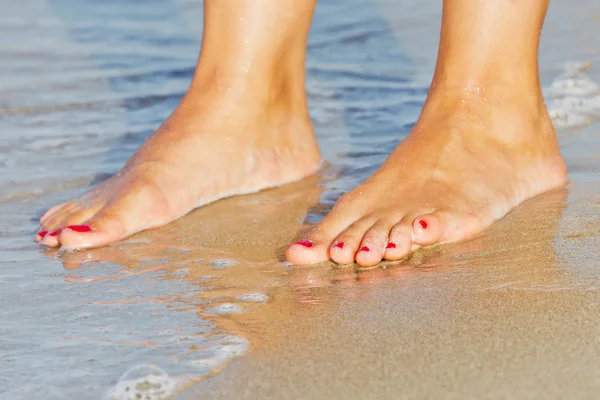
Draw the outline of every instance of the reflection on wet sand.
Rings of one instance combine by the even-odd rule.
[[[590,363],[597,366],[596,358],[580,357],[578,367],[565,371],[566,366],[580,356],[582,344],[592,335],[597,342],[598,326],[586,316],[598,311],[597,302],[590,302],[589,296],[600,299],[597,292],[581,295],[576,277],[570,274],[562,256],[565,226],[572,222],[564,214],[568,190],[557,190],[527,202],[485,233],[469,241],[420,251],[404,262],[366,271],[349,268],[291,268],[286,285],[272,287],[268,292],[270,302],[247,312],[234,315],[230,321],[252,343],[253,351],[214,379],[195,386],[177,398],[192,399],[197,395],[210,393],[211,398],[267,398],[275,393],[280,398],[359,398],[366,393],[375,398],[447,398],[500,398],[526,392],[534,378],[542,374],[546,386],[533,386],[531,393],[557,393],[557,399],[569,390],[586,391],[590,386],[577,386],[576,380],[591,379]],[[585,209],[579,198],[574,209]],[[490,397],[489,387],[494,387],[495,395]]]
[[[181,389],[223,370],[232,358],[251,350],[249,358],[257,362],[273,363],[294,346],[322,340],[323,331],[334,333],[355,323],[348,317],[352,310],[365,304],[371,304],[369,320],[381,322],[392,317],[410,331],[426,328],[428,324],[446,324],[456,315],[481,314],[481,302],[487,302],[487,294],[511,291],[516,295],[531,290],[548,290],[571,287],[570,278],[560,267],[556,254],[556,244],[568,190],[557,190],[529,201],[483,234],[466,242],[423,249],[399,263],[387,263],[376,269],[359,270],[352,266],[288,267],[280,259],[286,244],[306,228],[301,222],[322,191],[314,179],[250,196],[228,199],[197,211],[169,226],[141,234],[124,243],[104,248],[61,255],[63,266],[72,272],[66,279],[73,283],[92,284],[107,280],[123,279],[135,275],[152,274],[152,279],[186,282],[185,290],[166,297],[121,299],[114,302],[163,302],[168,312],[191,312],[216,324],[215,334],[230,347],[229,358],[206,351],[213,339],[208,338],[205,346],[188,346],[186,359],[207,371],[197,376],[191,374],[177,378]],[[178,363],[180,357],[174,353],[173,358]],[[116,270],[105,265],[119,266]],[[529,311],[544,313],[543,309]]]

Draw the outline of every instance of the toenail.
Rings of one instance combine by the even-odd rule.
[[[71,225],[73,226],[68,226],[67,228],[76,232],[83,233],[92,231],[91,230],[91,228],[87,225]]]
[[[396,248],[396,244],[391,242],[387,244],[386,249],[394,249]]]
[[[364,251],[369,252],[370,250],[370,248],[366,246],[362,246],[364,247],[361,247],[359,251]]]
[[[333,246],[333,247],[337,247],[338,248],[343,249],[344,245],[344,242],[338,242],[338,243]]]
[[[58,235],[58,232],[56,231],[54,231],[50,233],[47,235],[53,237]]]
[[[38,235],[42,238],[44,238],[48,232],[46,231],[41,231],[36,234]]]
[[[309,248],[313,247],[313,243],[309,241],[299,241],[294,244],[298,244],[304,247]]]
[[[427,229],[428,224],[427,223],[426,221],[422,220],[420,220],[419,223],[423,229]]]

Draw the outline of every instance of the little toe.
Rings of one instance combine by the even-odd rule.
[[[329,257],[335,262],[342,265],[354,263],[356,258],[356,255],[360,248],[365,234],[373,225],[374,221],[375,222],[373,218],[363,218],[355,222],[338,235],[329,250]]]
[[[412,238],[414,243],[423,246],[430,245],[438,242],[442,239],[444,227],[439,212],[433,212],[433,213],[421,215],[414,219],[412,226]]]
[[[356,256],[356,263],[363,267],[371,267],[379,264],[382,260],[388,244],[388,240],[391,228],[393,225],[392,221],[380,220],[371,227],[365,234]]]
[[[384,260],[396,261],[405,257],[410,251],[413,244],[412,241],[412,228],[409,220],[405,218],[393,227],[390,232],[384,255]]]

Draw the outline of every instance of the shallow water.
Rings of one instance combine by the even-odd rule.
[[[284,246],[325,215],[339,196],[370,175],[414,124],[427,91],[435,57],[440,11],[438,2],[325,0],[319,4],[310,38],[307,83],[311,113],[328,166],[319,176],[274,190],[225,200],[196,211],[172,224],[107,248],[68,254],[45,250],[32,242],[39,215],[49,207],[78,194],[118,171],[128,157],[177,104],[191,79],[201,33],[201,2],[184,0],[129,1],[5,0],[0,18],[0,310],[0,398],[5,399],[74,399],[127,398],[138,391],[152,398],[165,398],[194,384],[181,398],[326,398],[333,393],[349,398],[366,398],[377,392],[379,398],[423,398],[462,393],[464,398],[501,397],[505,388],[492,379],[503,374],[514,378],[514,388],[532,391],[524,379],[535,375],[558,395],[571,386],[558,384],[564,378],[577,384],[575,391],[599,388],[597,342],[600,280],[598,214],[600,151],[599,34],[600,6],[589,0],[552,4],[541,50],[541,69],[546,95],[571,173],[570,190],[555,192],[526,204],[487,233],[469,242],[423,252],[400,265],[360,273],[351,269],[291,268],[281,261]],[[486,365],[498,375],[477,380],[469,367]],[[376,374],[379,388],[361,380],[369,373]],[[525,361],[502,368],[508,355]],[[494,326],[505,326],[505,333],[494,333]],[[429,379],[411,375],[415,368]],[[532,327],[524,334],[517,323]],[[546,356],[528,356],[537,350]]]

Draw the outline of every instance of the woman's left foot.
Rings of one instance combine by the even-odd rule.
[[[297,265],[317,263],[332,260],[339,264],[356,263],[364,267],[373,266],[384,260],[399,260],[418,247],[467,239],[481,232],[522,202],[542,193],[565,185],[567,181],[566,168],[560,153],[554,130],[541,97],[532,102],[528,92],[519,97],[516,90],[506,96],[483,97],[475,92],[452,94],[442,90],[430,95],[420,118],[412,132],[392,153],[379,170],[359,187],[341,197],[328,216],[306,237],[290,246],[286,253],[287,261]],[[494,93],[493,88],[480,93]]]

